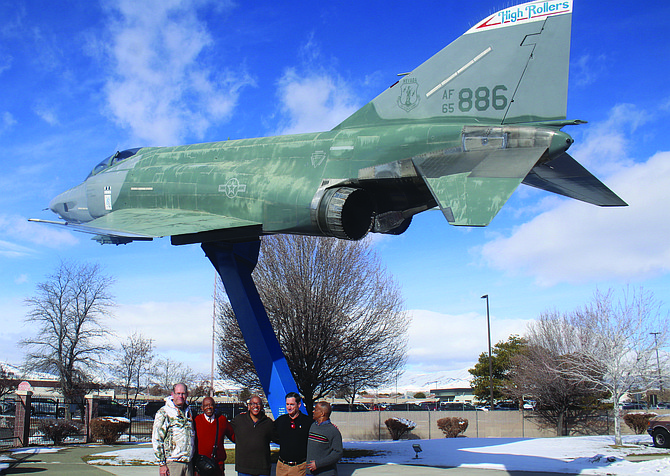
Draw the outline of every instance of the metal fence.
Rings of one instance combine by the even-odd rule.
[[[379,440],[390,439],[390,434],[385,425],[386,420],[393,417],[403,418],[414,422],[416,426],[409,434],[409,439],[432,439],[445,437],[437,425],[438,420],[445,417],[460,417],[468,420],[468,427],[462,436],[469,437],[552,437],[557,435],[554,428],[540,428],[531,411],[427,411],[387,411],[333,412],[331,419],[339,428],[345,440]],[[30,422],[29,445],[48,445],[54,442],[45,436],[43,426],[51,420],[65,421],[64,416],[69,413],[73,423],[81,427],[81,434],[64,439],[65,443],[85,442],[86,436],[85,423],[77,406],[68,407],[61,399],[36,399],[32,403]],[[143,402],[135,406],[128,430],[119,438],[119,442],[141,442],[150,441],[154,417],[156,412],[164,402],[160,401],[149,404]],[[12,446],[14,442],[14,417],[12,405],[4,404],[0,420],[0,447]],[[604,413],[587,423],[585,434],[610,434],[614,431],[612,414]],[[224,414],[230,419],[246,409],[243,404],[217,404],[217,413]],[[201,413],[199,404],[194,404],[190,406],[194,415]],[[634,433],[622,422],[622,434]]]
[[[130,419],[130,425],[128,429],[119,439],[119,441],[124,441],[141,442],[150,441],[154,418],[158,409],[164,405],[164,401],[155,401],[149,403],[143,401],[134,407],[133,415]],[[240,413],[247,411],[246,405],[239,403],[217,403],[216,408],[217,414],[225,415],[230,421]],[[194,417],[202,412],[200,403],[195,403],[190,405],[190,409]]]
[[[2,414],[4,415],[0,415],[0,447],[4,447],[13,446],[14,434],[14,423],[15,417],[12,415],[6,415]]]
[[[76,405],[71,405],[67,403],[61,398],[47,398],[35,397],[31,399],[31,407],[29,441],[29,445],[49,445],[55,443],[48,436],[47,427],[54,424],[63,424],[67,422],[79,428],[78,434],[68,436],[64,440],[65,443],[84,443],[86,440],[86,431],[81,409]],[[66,419],[68,412],[70,418]]]

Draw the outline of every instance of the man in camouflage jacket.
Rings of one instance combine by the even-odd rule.
[[[152,435],[152,444],[155,455],[160,465],[159,476],[193,476],[193,470],[192,459],[194,451],[194,440],[195,434],[193,430],[191,414],[187,403],[188,391],[186,385],[179,383],[174,386],[170,397],[166,398],[166,404],[157,411],[154,421]]]

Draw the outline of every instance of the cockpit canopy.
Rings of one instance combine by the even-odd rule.
[[[106,158],[99,163],[94,168],[87,177],[87,179],[92,176],[97,174],[121,161],[133,156],[142,148],[134,148],[122,151],[118,151],[114,154]]]

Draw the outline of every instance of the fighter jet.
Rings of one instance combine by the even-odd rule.
[[[623,201],[566,153],[574,140],[561,129],[584,121],[566,119],[572,0],[540,0],[504,9],[485,18],[330,131],[305,134],[235,140],[182,146],[135,148],[114,153],[95,166],[83,183],[55,197],[48,207],[66,221],[39,220],[94,234],[98,242],[120,244],[170,235],[172,244],[199,243],[222,279],[274,416],[285,413],[284,396],[297,388],[250,274],[258,259],[261,235],[282,233],[325,236],[356,240],[372,233],[400,234],[406,230],[415,214],[438,207],[450,224],[458,226],[487,226],[521,183],[601,206],[626,206]]]
[[[553,0],[526,3],[492,14],[408,74],[330,131],[169,147],[144,147],[115,152],[95,166],[83,183],[55,197],[48,207],[65,221],[48,221],[93,234],[99,242],[118,244],[169,236],[173,245],[236,240],[253,240],[263,235],[281,233],[327,236],[356,240],[372,233],[399,234],[407,229],[414,214],[438,207],[452,226],[487,226],[519,185],[524,184],[601,206],[626,206],[625,202],[566,153],[574,140],[561,129],[584,121],[566,119],[572,0]]]

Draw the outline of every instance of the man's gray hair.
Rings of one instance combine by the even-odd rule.
[[[180,385],[184,386],[185,391],[188,392],[188,387],[185,383],[181,382],[174,384],[172,388],[172,392],[175,393],[176,389],[176,387]]]

